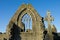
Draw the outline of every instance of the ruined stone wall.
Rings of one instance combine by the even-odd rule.
[[[0,34],[0,40],[2,40],[6,39],[6,34],[4,33],[2,34]]]
[[[15,40],[18,39],[18,40],[43,40],[44,39],[44,34],[43,34],[45,28],[44,28],[44,23],[43,24],[42,17],[38,15],[38,13],[36,12],[36,10],[32,7],[32,5],[29,4],[24,4],[17,10],[16,14],[12,18],[9,23],[6,31],[6,34],[7,34],[7,39],[10,39],[12,37],[12,39],[15,39]],[[27,13],[29,16],[31,16],[32,19],[32,32],[22,32],[19,30],[19,27],[20,29],[24,29],[23,27],[24,25],[22,25],[22,20],[21,20],[24,15]],[[19,32],[17,30],[19,30]],[[15,33],[17,33],[15,34]],[[19,33],[21,33],[19,34]],[[12,36],[12,35],[14,35]],[[15,36],[15,35],[17,35]],[[18,36],[16,37],[16,36]],[[13,30],[12,29],[13,29]],[[18,32],[18,33],[17,32]],[[13,33],[13,34],[12,33]]]
[[[33,32],[21,32],[21,36],[20,34],[21,40],[43,40],[43,38],[42,34]]]

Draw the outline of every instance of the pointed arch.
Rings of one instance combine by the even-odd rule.
[[[42,17],[38,15],[38,14],[34,8],[29,4],[25,5],[27,4],[23,4],[17,11],[10,21],[7,28],[7,32],[9,32],[8,29],[9,29],[13,26],[11,25],[16,22],[16,26],[17,25],[23,29],[25,28],[23,28],[24,26],[24,25],[21,21],[23,16],[27,13],[28,15],[32,17],[32,30],[33,32],[38,31],[39,28],[39,31],[42,27],[41,24],[43,24],[42,21]]]

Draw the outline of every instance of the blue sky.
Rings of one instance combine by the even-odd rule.
[[[58,32],[60,32],[60,17],[59,19],[60,15],[60,0],[0,0],[0,32],[5,32],[6,30],[6,28],[11,18],[17,10],[23,3],[28,4],[28,3],[32,5],[36,10],[39,14],[40,16],[45,17],[46,15],[46,13],[49,9],[51,13],[51,14],[54,18],[54,20],[52,24],[54,24],[56,27]]]

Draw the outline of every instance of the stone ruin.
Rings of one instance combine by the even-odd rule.
[[[53,17],[51,16],[49,11],[47,13],[46,17],[41,17],[41,16],[40,17],[36,10],[32,6],[31,4],[22,4],[18,9],[14,15],[11,19],[9,23],[6,30],[6,33],[2,33],[0,32],[0,40],[60,40],[60,33],[57,33],[57,31],[55,26],[56,26],[51,24],[54,19],[53,19]],[[32,18],[32,29],[26,29],[26,25],[28,25],[28,27],[30,28],[29,26],[30,24],[28,25],[28,23],[26,22],[27,24],[25,24],[24,22],[22,22],[22,18],[27,14]],[[47,29],[45,27],[44,21],[46,21],[48,25],[48,28]],[[29,22],[30,19],[28,19],[29,17],[26,19],[26,17],[25,18],[26,20],[24,20]],[[31,21],[30,21],[31,22]]]

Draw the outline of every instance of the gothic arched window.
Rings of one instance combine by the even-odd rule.
[[[32,30],[32,20],[31,16],[30,16],[27,14],[25,14],[22,19],[22,21],[25,25],[25,32],[28,30]]]

